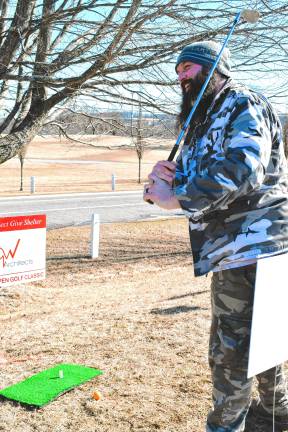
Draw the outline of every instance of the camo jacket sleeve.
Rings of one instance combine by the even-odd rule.
[[[174,192],[180,204],[187,216],[196,221],[213,211],[226,209],[233,201],[260,187],[263,181],[271,153],[272,139],[268,112],[263,101],[251,94],[230,93],[225,98],[220,108],[210,115],[208,128],[203,136],[194,140],[192,144],[184,145],[178,160],[174,185]]]

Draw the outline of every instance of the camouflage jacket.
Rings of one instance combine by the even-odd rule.
[[[174,192],[184,212],[189,218],[189,230],[194,263],[194,273],[198,276],[214,271],[245,265],[260,258],[288,251],[288,195],[287,163],[284,153],[281,125],[277,115],[268,101],[261,95],[230,79],[216,97],[208,110],[205,122],[197,127],[190,138],[186,139],[177,160],[176,176],[174,182]]]

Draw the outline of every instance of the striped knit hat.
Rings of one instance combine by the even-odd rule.
[[[212,41],[202,41],[200,42],[196,42],[184,47],[177,59],[177,60],[175,69],[181,62],[188,61],[205,66],[212,66],[216,59],[222,47],[219,43]],[[230,58],[230,53],[229,49],[225,48],[222,53],[221,57],[216,69],[225,76],[229,77],[231,69]]]

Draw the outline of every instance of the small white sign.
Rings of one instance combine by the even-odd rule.
[[[248,378],[258,374],[282,363],[288,359],[288,343],[287,339],[288,319],[287,307],[288,303],[288,284],[287,280],[288,258],[288,253],[258,260],[257,267],[254,301],[248,370]]]
[[[38,280],[45,279],[46,261],[46,215],[30,215],[24,216],[6,217],[0,218],[0,286],[7,286],[22,283],[33,282]]]

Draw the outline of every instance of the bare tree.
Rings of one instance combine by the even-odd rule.
[[[0,164],[18,154],[24,155],[23,149],[39,131],[43,124],[56,108],[62,107],[73,99],[93,98],[94,103],[133,103],[132,92],[139,93],[139,84],[143,84],[140,93],[143,110],[152,107],[170,113],[175,104],[175,92],[166,93],[165,87],[174,85],[173,66],[176,54],[183,46],[196,40],[211,38],[222,40],[227,33],[227,24],[234,18],[236,10],[231,7],[231,2],[215,0],[212,7],[210,1],[193,2],[182,0],[116,0],[100,2],[96,0],[0,0],[0,111],[1,119]],[[242,23],[237,28],[231,46],[239,70],[246,73],[252,70],[266,76],[273,62],[273,73],[280,75],[287,72],[287,23],[288,5],[286,0],[255,1],[262,13],[262,20],[256,27]],[[271,90],[278,98],[287,96],[287,81],[285,86]],[[240,7],[251,7],[251,0],[243,0]]]

